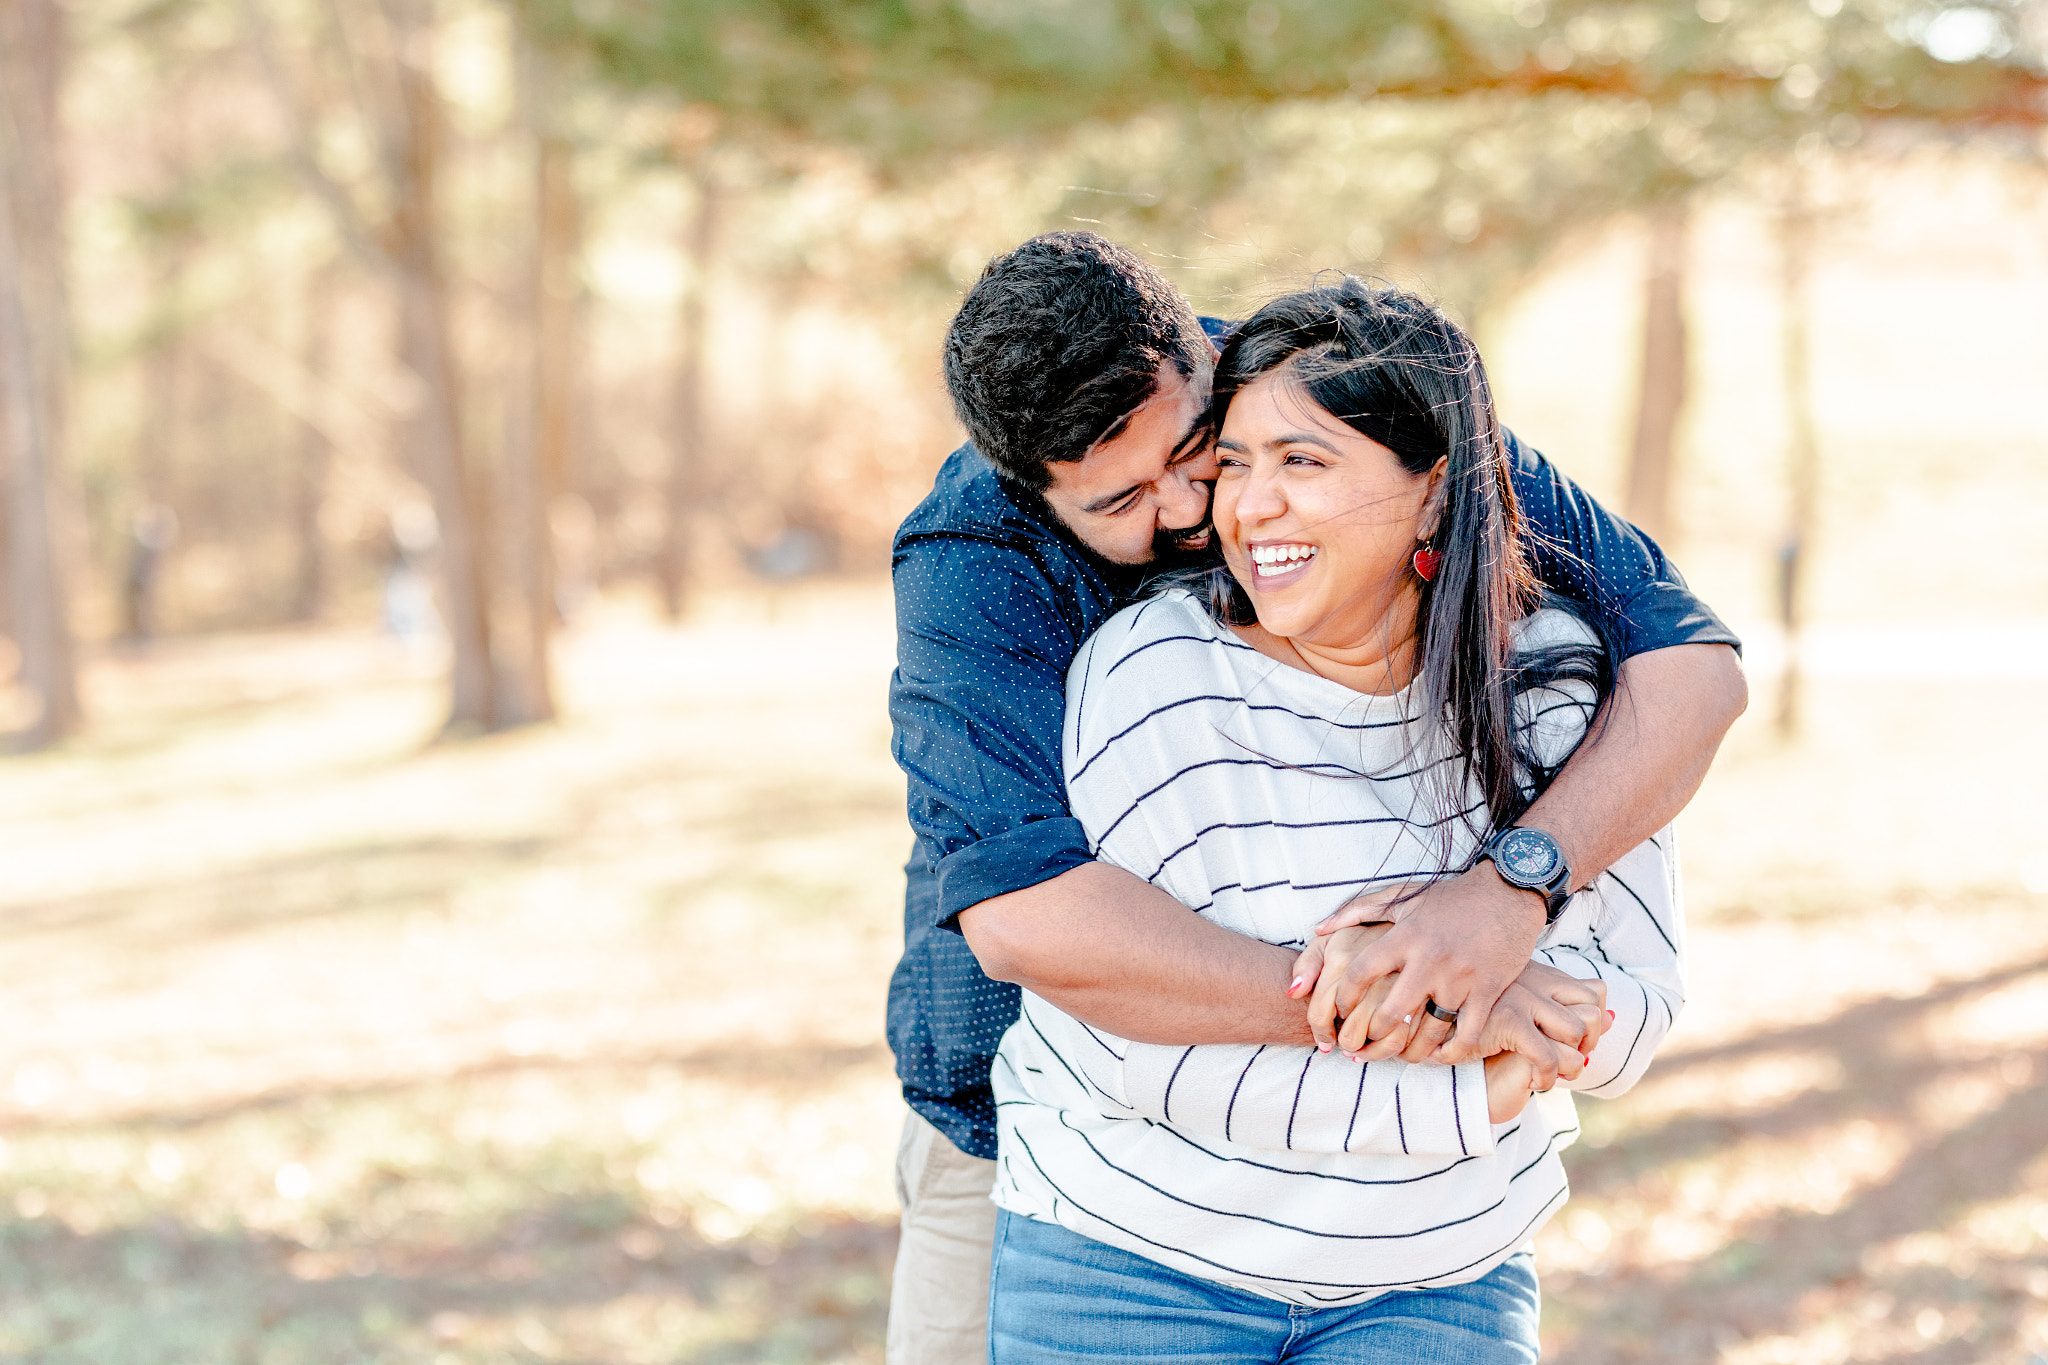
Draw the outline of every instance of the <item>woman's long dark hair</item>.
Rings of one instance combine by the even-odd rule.
[[[1340,283],[1284,296],[1264,306],[1229,339],[1218,362],[1207,423],[1215,436],[1236,393],[1262,376],[1283,368],[1322,409],[1393,452],[1405,470],[1419,477],[1444,462],[1433,546],[1442,556],[1432,581],[1419,581],[1417,672],[1411,687],[1411,714],[1418,719],[1442,717],[1456,749],[1446,775],[1462,773],[1484,798],[1491,826],[1504,827],[1519,817],[1561,765],[1542,765],[1516,730],[1515,699],[1523,691],[1571,680],[1586,682],[1603,701],[1613,685],[1617,654],[1609,640],[1516,653],[1513,627],[1543,599],[1522,547],[1522,522],[1505,445],[1478,348],[1454,322],[1414,294],[1345,276]],[[1256,620],[1251,600],[1220,562],[1198,573],[1209,610],[1219,621],[1243,626]],[[1439,828],[1447,832],[1467,803],[1467,782],[1443,783]]]

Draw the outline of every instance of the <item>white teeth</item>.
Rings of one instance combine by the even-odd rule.
[[[1296,544],[1292,545],[1260,546],[1252,547],[1250,553],[1259,576],[1267,576],[1289,572],[1305,563],[1317,553],[1314,546]]]

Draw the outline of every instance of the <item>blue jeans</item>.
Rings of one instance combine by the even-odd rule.
[[[1337,1365],[1533,1365],[1538,1359],[1539,1291],[1531,1255],[1517,1254],[1478,1281],[1454,1287],[1391,1292],[1358,1305],[1321,1308],[1296,1306],[1191,1276],[1050,1224],[1001,1212],[994,1247],[990,1318],[990,1365],[1044,1365],[1048,1363],[1167,1361],[1192,1365]]]

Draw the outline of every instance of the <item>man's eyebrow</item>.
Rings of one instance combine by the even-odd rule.
[[[1123,414],[1110,424],[1092,443],[1091,448],[1098,447],[1114,440],[1125,432],[1138,411],[1134,409]]]
[[[1191,425],[1174,448],[1168,463],[1169,469],[1198,458],[1205,437],[1209,429],[1208,422],[1199,416]]]
[[[1082,505],[1080,510],[1087,513],[1098,513],[1128,499],[1140,489],[1140,485],[1133,485],[1119,492],[1100,497]]]

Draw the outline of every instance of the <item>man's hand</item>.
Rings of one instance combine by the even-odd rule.
[[[1619,857],[1669,823],[1695,792],[1722,737],[1746,704],[1746,686],[1734,651],[1723,645],[1681,645],[1638,654],[1622,663],[1619,682],[1581,747],[1520,821],[1551,834],[1565,852],[1577,890]],[[1509,887],[1485,860],[1457,878],[1436,882],[1391,910],[1397,928],[1338,968],[1303,954],[1294,971],[1296,996],[1305,966],[1321,968],[1316,990],[1331,989],[1329,1013],[1347,1017],[1341,1042],[1348,1048],[1375,1036],[1366,1056],[1457,1062],[1476,1056],[1494,1004],[1522,969],[1544,926],[1540,896]],[[1405,887],[1358,898],[1318,927],[1320,934],[1384,917]],[[1425,999],[1459,1015],[1455,1037],[1451,1025],[1426,1015]],[[1367,989],[1399,972],[1395,984],[1361,1013]]]
[[[1322,1000],[1345,1020],[1336,1042],[1347,1051],[1362,1051],[1366,1061],[1398,1056],[1409,1061],[1459,1062],[1482,1055],[1480,1044],[1493,1005],[1522,972],[1544,927],[1543,904],[1536,894],[1507,886],[1486,860],[1460,876],[1436,882],[1400,901],[1411,888],[1386,889],[1353,901],[1318,927],[1319,933],[1393,914],[1394,927],[1338,968],[1333,961],[1323,966],[1311,1011],[1311,1029]],[[1459,1016],[1455,1040],[1452,1025],[1425,1013],[1425,1000]],[[1367,992],[1377,981],[1397,973],[1398,978],[1381,998],[1367,1006]]]
[[[1483,1057],[1516,1051],[1532,1063],[1535,1088],[1547,1090],[1557,1077],[1557,1059],[1566,1052],[1588,1057],[1609,1026],[1605,981],[1578,979],[1545,963],[1530,961],[1497,1001],[1477,1038],[1477,1053]],[[1341,1042],[1348,1054],[1356,1051],[1347,1027],[1340,1033],[1336,987],[1357,957],[1392,931],[1384,922],[1359,926],[1347,925],[1314,937],[1298,959],[1290,995],[1311,994],[1307,1015],[1319,1049],[1326,1052]],[[1398,979],[1398,973],[1378,978],[1359,1000],[1351,1014],[1368,1018],[1382,1005]],[[1442,1061],[1448,1046],[1429,1060]],[[1346,919],[1352,912],[1349,907],[1334,920]],[[1369,904],[1356,913],[1371,913]]]

